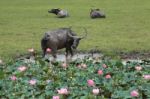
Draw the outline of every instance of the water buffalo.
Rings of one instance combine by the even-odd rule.
[[[58,16],[58,18],[64,18],[69,16],[68,12],[66,10],[62,10],[59,8],[54,9],[48,10],[49,13],[52,13]]]
[[[49,48],[51,49],[52,56],[53,56],[55,60],[56,58],[57,49],[58,50],[64,48],[66,48],[66,59],[70,51],[71,56],[73,56],[73,49],[76,49],[79,43],[79,41],[87,36],[87,31],[84,27],[85,33],[85,35],[81,37],[77,36],[74,31],[73,32],[71,28],[60,28],[58,29],[54,29],[56,30],[49,31],[45,33],[43,38],[41,40],[41,45],[43,52],[43,57],[44,57],[46,53],[46,49]]]
[[[103,12],[99,9],[91,9],[90,16],[92,19],[97,18],[105,18],[106,17],[104,13],[105,12]]]

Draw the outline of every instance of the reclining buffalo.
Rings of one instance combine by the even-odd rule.
[[[85,38],[87,35],[87,31],[84,27],[85,33],[85,35],[81,37],[77,36],[74,31],[71,30],[71,28],[60,28],[58,29],[46,32],[44,35],[44,36],[41,40],[41,45],[43,52],[43,57],[45,57],[46,53],[46,49],[49,48],[51,49],[51,53],[55,60],[56,58],[57,50],[61,49],[66,48],[66,60],[67,58],[67,57],[69,54],[70,53],[72,57],[74,55],[73,50],[76,49],[81,39]]]
[[[53,13],[53,14],[57,15],[58,18],[64,18],[69,16],[68,12],[65,10],[59,9],[61,8],[58,8],[54,9],[48,10],[49,13]]]
[[[106,18],[105,13],[104,15],[104,11],[103,13],[100,9],[91,9],[90,13],[90,17],[93,19],[98,18]]]

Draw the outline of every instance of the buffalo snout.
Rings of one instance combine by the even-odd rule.
[[[76,46],[73,45],[72,47],[71,45],[72,49],[76,49]]]

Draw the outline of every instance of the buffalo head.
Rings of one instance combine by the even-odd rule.
[[[105,18],[106,16],[103,11],[102,11],[99,9],[91,9],[90,13],[90,17],[93,18]]]
[[[47,41],[48,39],[49,41],[50,35],[47,33],[45,33],[45,37],[44,35],[43,40]]]
[[[76,49],[81,39],[85,38],[87,36],[87,32],[86,28],[84,28],[85,32],[85,34],[81,37],[77,36],[73,36],[69,33],[68,32],[68,36],[73,39],[73,44],[71,46],[72,49]]]
[[[56,8],[54,9],[48,10],[49,13],[53,13],[57,15],[61,10],[62,9]]]

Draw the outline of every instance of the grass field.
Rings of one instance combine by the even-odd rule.
[[[25,53],[27,49],[32,47],[36,49],[37,51],[41,51],[40,46],[40,40],[44,32],[49,30],[54,29],[61,27],[67,27],[72,26],[74,31],[75,31],[80,35],[83,31],[81,27],[86,27],[88,31],[88,35],[87,39],[82,40],[78,48],[80,50],[88,50],[97,46],[99,50],[104,51],[125,51],[129,52],[134,51],[150,51],[150,43],[149,45],[150,37],[150,0],[91,0],[1,0],[0,3],[0,57],[4,57],[12,55],[18,52],[21,53]],[[48,14],[48,9],[55,8],[58,7],[63,9],[67,9],[70,13],[70,17],[65,19],[59,19],[54,16],[56,15]],[[89,14],[91,8],[99,8],[103,10],[106,14],[107,19],[90,19]]]

